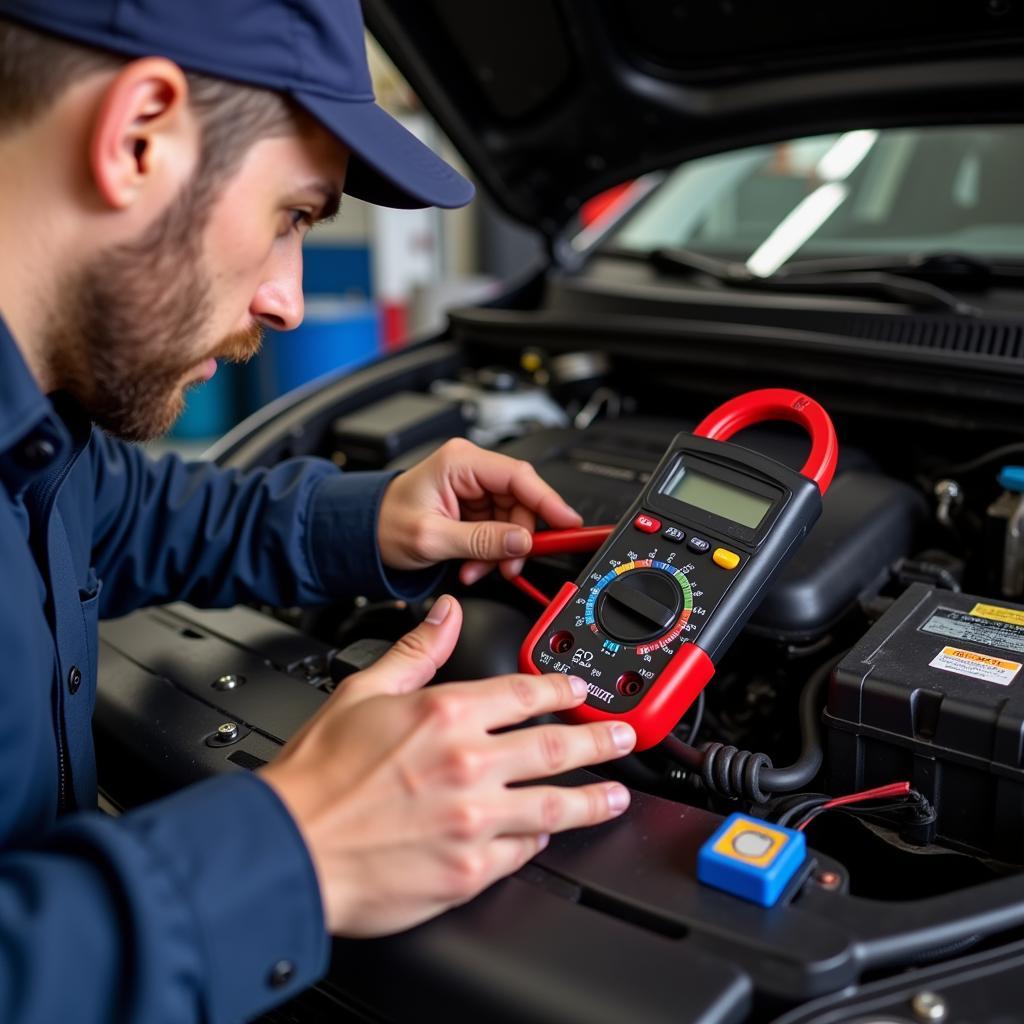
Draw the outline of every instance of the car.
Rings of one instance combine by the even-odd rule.
[[[544,236],[546,256],[486,304],[451,310],[445,330],[360,369],[318,381],[261,410],[213,446],[220,465],[247,469],[319,453],[348,468],[405,468],[458,435],[529,461],[596,527],[622,521],[670,446],[722,402],[753,389],[790,388],[810,396],[831,414],[840,441],[839,465],[817,521],[664,744],[598,770],[629,783],[635,796],[627,815],[597,829],[557,836],[531,864],[467,904],[405,934],[369,941],[337,941],[330,975],[266,1021],[387,1020],[797,1022],[1018,1020],[1024,957],[1024,593],[1024,416],[1024,203],[1021,198],[1024,11],[1008,0],[974,4],[634,3],[557,0],[366,0],[367,22],[499,207]],[[323,609],[150,609],[102,625],[96,737],[101,792],[114,812],[219,772],[262,766],[334,690],[422,617],[427,607],[359,599]],[[466,607],[464,636],[440,678],[475,678],[513,670],[542,606],[495,575],[468,589],[449,581]],[[804,843],[792,878],[766,907],[700,866],[727,838],[747,866],[772,856],[771,843]],[[754,427],[739,438],[744,447],[798,471],[807,441],[785,424]],[[585,573],[591,554],[562,552],[531,560],[525,573],[540,598]],[[604,218],[583,228],[578,215],[587,198],[628,182]],[[767,761],[792,768],[800,786],[757,792]],[[702,749],[700,762],[681,763],[679,748]]]

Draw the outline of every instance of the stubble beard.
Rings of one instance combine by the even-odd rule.
[[[187,372],[209,356],[235,362],[245,362],[259,351],[263,332],[258,324],[225,337],[203,353],[198,348],[213,309],[211,281],[203,263],[202,236],[209,204],[200,199],[196,187],[189,187],[136,242],[111,247],[66,283],[59,313],[51,319],[47,348],[54,354],[54,377],[60,389],[69,393],[98,426],[114,436],[130,441],[145,441],[166,433],[184,410]]]

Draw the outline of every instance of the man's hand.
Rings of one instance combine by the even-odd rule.
[[[482,449],[463,439],[453,439],[421,463],[394,479],[383,494],[378,526],[378,540],[383,564],[396,569],[420,569],[448,559],[467,559],[459,574],[464,585],[474,583],[499,563],[505,576],[517,575],[532,544],[532,535],[538,515],[553,528],[577,528],[583,520],[538,475],[528,463]]]
[[[261,774],[289,808],[307,842],[319,880],[328,928],[337,935],[375,936],[405,929],[469,899],[496,880],[518,869],[546,845],[550,833],[603,822],[620,815],[629,803],[628,789],[614,782],[575,787],[510,785],[623,756],[633,748],[636,736],[628,724],[542,725],[494,734],[498,730],[541,714],[578,706],[586,689],[563,676],[512,675],[422,689],[451,653],[461,628],[461,609],[452,597],[441,597],[426,620],[369,669],[350,677]]]

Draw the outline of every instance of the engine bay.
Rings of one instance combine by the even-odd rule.
[[[926,417],[897,430],[883,408],[846,398],[836,403],[841,457],[820,518],[719,665],[712,683],[672,730],[674,739],[718,756],[702,772],[686,766],[663,745],[598,769],[630,786],[636,799],[624,819],[594,831],[560,836],[529,867],[468,905],[407,936],[347,944],[319,997],[364,1019],[400,1019],[414,1007],[385,981],[397,969],[440,999],[503,1020],[683,1019],[702,1020],[767,1020],[815,998],[843,998],[931,964],[1000,949],[1024,930],[1023,676],[1024,616],[1018,535],[1022,500],[1003,464],[1024,446],[995,431],[964,432]],[[691,430],[714,403],[702,390],[679,390],[676,364],[652,377],[645,356],[633,363],[599,349],[536,345],[497,349],[437,342],[413,348],[310,393],[224,440],[217,455],[223,465],[255,466],[296,454],[320,454],[346,469],[406,469],[455,435],[529,462],[593,526],[619,522],[676,433]],[[152,609],[103,625],[96,739],[102,789],[115,806],[127,807],[214,772],[263,765],[329,694],[422,619],[431,605],[357,598],[322,608]],[[776,906],[766,910],[699,884],[695,865],[701,844],[735,811],[804,833],[811,856]],[[468,589],[450,573],[442,585],[464,605],[464,634],[438,680],[474,679],[517,670],[519,649],[542,607],[495,572]],[[797,471],[807,454],[807,440],[787,423],[745,430],[737,442]],[[536,591],[548,596],[581,572],[587,554],[558,554],[531,559],[525,572]],[[752,798],[748,764],[756,754],[793,769],[792,786]],[[623,961],[637,981],[620,985]],[[557,971],[551,995],[539,981]],[[476,978],[465,973],[471,949]]]

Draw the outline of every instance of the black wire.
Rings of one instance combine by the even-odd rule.
[[[704,764],[705,758],[704,752],[697,749],[683,742],[671,732],[659,746],[662,751],[670,758],[689,770],[699,773]]]
[[[659,747],[667,757],[700,776],[706,787],[711,791],[729,798],[741,798],[762,804],[767,798],[767,794],[800,790],[816,777],[823,761],[820,724],[824,688],[833,670],[847,652],[843,652],[820,666],[811,676],[800,695],[799,716],[802,745],[800,755],[794,763],[784,768],[773,768],[767,755],[740,750],[720,743],[705,744],[705,750],[699,750],[670,733]]]
[[[702,723],[705,711],[706,698],[704,689],[698,695],[697,699],[694,705],[695,709],[694,717],[692,723],[681,722],[680,725],[684,724],[688,725],[688,731],[686,735],[686,742],[692,745],[694,742]]]
[[[826,810],[843,812],[854,816],[863,817],[896,815],[900,812],[924,809],[925,800],[917,791],[912,791],[904,799],[883,804],[870,803],[841,805],[826,809],[823,805],[834,797],[823,794],[811,793],[797,794],[775,801],[767,818],[780,826],[797,828],[800,824],[806,826]]]
[[[838,805],[834,807],[817,806],[811,809],[795,827],[800,828],[807,828],[818,816],[827,811],[839,811],[856,816],[877,816],[884,817],[895,812],[921,810],[925,805],[925,800],[921,794],[912,790],[903,800],[879,805],[874,805],[869,801],[859,804]],[[897,825],[901,822],[892,822]]]
[[[945,466],[936,471],[936,475],[949,475],[969,473],[984,467],[992,462],[1017,453],[1024,453],[1024,442],[1014,442],[996,448],[975,458],[962,463]]]
[[[764,789],[773,792],[786,792],[799,790],[811,782],[819,772],[823,759],[820,719],[823,705],[823,691],[834,669],[848,652],[843,652],[818,668],[806,684],[800,698],[799,714],[802,748],[798,759],[788,767],[767,769],[761,773],[761,783]]]
[[[775,823],[786,828],[796,818],[804,816],[810,811],[814,811],[829,801],[831,797],[815,794],[795,803],[775,819]]]

